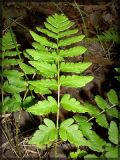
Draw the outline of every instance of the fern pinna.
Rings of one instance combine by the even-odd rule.
[[[32,45],[33,45],[34,49],[27,49],[26,52],[30,59],[29,64],[33,66],[37,70],[37,74],[42,75],[42,79],[38,80],[33,80],[28,82],[31,90],[34,90],[34,92],[44,95],[47,94],[51,94],[52,91],[57,90],[58,95],[57,100],[51,96],[47,96],[46,100],[39,101],[34,105],[28,108],[27,111],[33,114],[38,115],[46,115],[50,113],[57,113],[57,117],[56,124],[51,120],[46,118],[44,121],[45,125],[40,125],[38,130],[35,133],[29,143],[37,145],[39,147],[44,147],[51,144],[56,140],[61,139],[65,141],[69,140],[69,142],[78,146],[80,145],[85,145],[86,141],[83,137],[81,132],[78,128],[78,124],[74,124],[74,119],[71,118],[66,120],[59,124],[59,112],[61,107],[68,111],[78,112],[80,113],[84,112],[84,106],[79,103],[68,94],[61,96],[60,93],[61,87],[70,87],[77,88],[82,87],[86,85],[86,83],[90,82],[93,78],[92,76],[84,76],[80,74],[92,64],[89,62],[84,62],[74,63],[66,62],[66,57],[72,57],[76,56],[81,55],[86,52],[86,48],[82,46],[77,46],[70,48],[71,44],[82,41],[85,36],[83,35],[74,35],[79,31],[76,29],[69,29],[75,24],[70,21],[66,16],[62,14],[61,15],[55,14],[53,16],[49,16],[44,24],[45,24],[45,29],[37,27],[36,30],[43,34],[39,35],[34,32],[30,31],[32,36],[35,41]],[[67,73],[73,72],[73,75],[61,75],[65,72],[69,72]],[[52,39],[50,42],[50,38]]]

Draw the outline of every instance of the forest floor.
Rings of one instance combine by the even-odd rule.
[[[57,3],[53,2],[3,2],[2,21],[2,34],[4,34],[9,27],[9,24],[12,23],[12,28],[17,38],[17,42],[21,44],[21,50],[31,47],[32,39],[29,33],[29,30],[35,30],[36,26],[43,26],[44,22],[48,16],[57,13],[64,13],[71,21],[75,22],[75,27],[79,29],[79,33],[85,34],[89,41],[85,41],[85,45],[88,50],[84,57],[78,57],[75,61],[83,60],[92,62],[92,66],[85,72],[85,74],[94,76],[94,80],[89,84],[85,87],[78,90],[69,89],[63,93],[68,92],[78,99],[82,101],[87,101],[94,104],[93,97],[98,94],[106,98],[106,93],[112,88],[118,91],[119,84],[117,82],[114,78],[116,74],[114,67],[119,67],[120,56],[118,53],[119,46],[112,42],[105,42],[107,43],[92,40],[99,34],[100,35],[111,28],[119,28],[119,21],[118,12],[119,8],[116,3],[108,2],[109,3],[102,2],[99,4],[94,5],[92,4],[80,4],[65,2],[61,2]],[[1,124],[9,128],[9,132],[6,128],[7,135],[10,136],[6,136],[5,130],[0,129],[1,141],[2,142],[0,148],[1,152],[0,154],[2,159],[10,160],[19,158],[21,159],[52,159],[54,154],[54,147],[48,148],[44,151],[37,149],[34,146],[28,145],[29,138],[41,122],[42,117],[35,117],[35,122],[32,122],[28,114],[23,112],[21,112],[23,119],[15,125],[15,118],[19,115],[16,113],[9,113],[5,115],[1,115]],[[66,159],[70,151],[74,151],[74,146],[64,143],[59,142],[59,157]],[[5,119],[8,121],[4,121],[4,117],[8,117]],[[20,126],[18,131],[16,126]],[[19,132],[18,137],[16,137],[17,133],[16,132]]]

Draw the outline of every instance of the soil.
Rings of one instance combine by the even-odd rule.
[[[10,23],[12,23],[12,28],[17,38],[17,42],[21,44],[21,50],[31,47],[32,39],[29,33],[29,29],[36,31],[35,30],[36,26],[43,27],[45,21],[48,16],[57,13],[64,13],[71,21],[75,22],[75,27],[79,29],[79,32],[91,38],[95,37],[97,33],[101,34],[103,31],[107,30],[112,27],[119,28],[119,21],[118,12],[119,8],[116,3],[108,2],[101,2],[100,4],[92,5],[94,4],[85,5],[78,2],[82,15],[82,17],[80,13],[76,7],[74,3],[70,3],[66,1],[56,2],[14,2],[3,2],[2,21],[2,33],[3,35],[8,28]],[[98,94],[105,97],[110,88],[115,89],[118,93],[120,85],[114,77],[117,74],[114,68],[120,66],[120,60],[119,47],[117,44],[112,46],[112,43],[108,43],[106,46],[102,46],[99,42],[90,41],[92,42],[85,42],[82,44],[88,48],[87,52],[84,56],[75,58],[74,61],[92,61],[92,66],[88,68],[84,74],[87,75],[94,75],[94,80],[81,89],[66,89],[66,91],[63,87],[62,93],[69,93],[82,102],[86,101],[94,104],[93,97]],[[42,121],[42,117],[34,117],[34,122],[29,115],[23,111],[22,114],[22,121],[17,120],[18,114],[16,113],[12,113],[5,115],[1,115],[1,127],[0,131],[1,139],[1,144],[0,148],[1,152],[1,159],[9,160],[16,159],[54,159],[54,146],[48,149],[42,150],[38,149],[34,146],[28,145],[28,141],[32,135],[32,133],[36,130],[38,126]],[[58,142],[58,159],[68,159],[69,152],[75,150],[75,147],[67,143]],[[11,137],[5,137],[3,130],[5,130],[6,124],[9,131],[8,135]],[[62,119],[72,116],[62,112]],[[18,139],[13,138],[16,136],[16,131],[18,131],[19,135]],[[108,48],[111,47],[110,54],[108,52]],[[15,123],[16,121],[18,121],[17,129]],[[5,118],[8,122],[3,122]],[[10,139],[11,144],[9,144],[8,139]],[[54,120],[54,114],[49,116],[53,116]],[[83,148],[84,151],[87,148]]]

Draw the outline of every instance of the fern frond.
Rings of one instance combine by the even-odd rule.
[[[101,41],[106,41],[111,42],[109,41],[120,44],[120,32],[114,29],[110,29],[102,33],[102,35],[97,35],[98,40]]]

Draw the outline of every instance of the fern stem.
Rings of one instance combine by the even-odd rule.
[[[57,104],[58,106],[57,115],[56,119],[57,117],[56,123],[57,133],[57,137],[55,145],[55,159],[57,159],[58,151],[57,147],[58,149],[58,144],[57,144],[59,136],[58,134],[59,132],[59,121],[60,107],[60,62],[58,58],[57,63],[57,70],[58,68],[57,76],[58,90]],[[59,54],[59,48],[57,48],[57,54]],[[57,40],[57,45],[58,43],[58,38]]]
[[[59,127],[59,116],[60,102],[60,74],[59,69],[60,71],[60,65],[58,60],[58,105],[57,118],[57,123],[56,126],[58,131]]]

